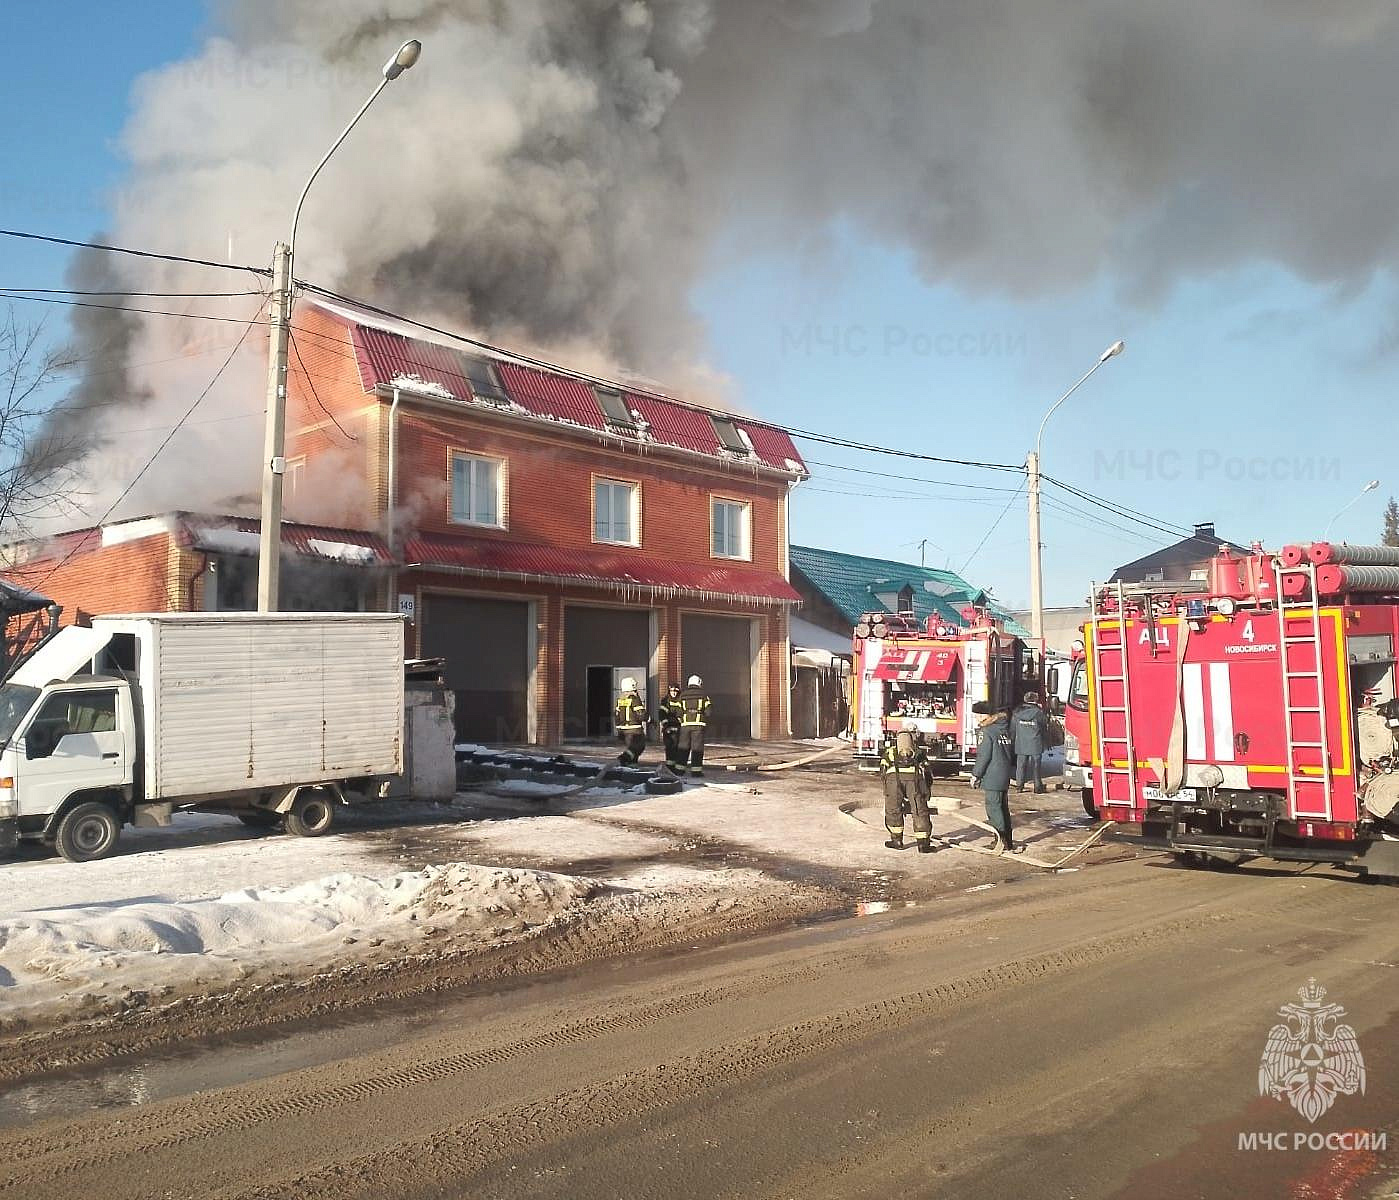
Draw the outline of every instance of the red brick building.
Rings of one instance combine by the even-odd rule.
[[[800,599],[788,580],[787,500],[807,471],[788,434],[774,426],[633,388],[576,377],[506,356],[416,337],[352,310],[304,303],[294,317],[288,410],[286,505],[294,524],[283,533],[284,555],[301,583],[284,579],[284,607],[397,607],[409,615],[412,652],[446,658],[462,736],[484,741],[549,742],[607,734],[616,679],[626,672],[645,680],[649,697],[670,681],[701,673],[714,700],[718,736],[783,736],[789,731],[789,608]],[[89,541],[53,570],[74,545],[51,543],[42,558],[7,573],[65,605],[88,612],[253,606],[256,521],[171,514],[68,536]]]

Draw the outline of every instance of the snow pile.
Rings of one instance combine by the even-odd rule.
[[[401,946],[441,933],[484,945],[515,937],[592,898],[601,888],[596,883],[553,873],[453,863],[381,878],[341,873],[290,887],[241,889],[215,898],[178,902],[159,901],[31,911],[0,921],[0,1018],[59,998],[69,1003],[155,989],[166,995],[182,985],[237,980],[264,968],[327,962],[356,953],[345,948],[360,943]]]

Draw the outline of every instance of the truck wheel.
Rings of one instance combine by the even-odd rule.
[[[68,811],[60,821],[55,838],[55,845],[61,856],[71,862],[85,862],[104,858],[112,852],[119,838],[120,824],[114,811],[106,804],[98,802],[86,802]]]
[[[1099,815],[1098,809],[1094,802],[1092,789],[1084,787],[1081,791],[1081,798],[1084,811],[1089,818],[1094,820],[1098,819]]]
[[[298,793],[285,817],[286,831],[297,836],[310,837],[321,836],[331,829],[334,816],[334,802],[327,794],[317,790],[305,790]]]

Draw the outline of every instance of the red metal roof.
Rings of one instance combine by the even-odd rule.
[[[513,401],[536,416],[571,422],[597,430],[605,429],[603,414],[589,386],[578,379],[546,372],[501,361],[496,364],[503,386]]]
[[[280,531],[282,546],[300,555],[357,566],[387,566],[393,563],[392,553],[382,538],[372,533],[348,529],[283,522]],[[259,535],[260,523],[256,518],[180,514],[180,542],[195,549],[235,553],[240,552],[239,544],[231,540],[220,540],[219,533],[230,533],[240,538]]]
[[[388,384],[400,376],[414,376],[445,389],[454,397],[470,398],[472,390],[459,354],[435,343],[415,340],[369,326],[357,325],[353,327],[353,342],[365,390],[371,390],[379,384]]]
[[[732,462],[753,461],[785,473],[806,472],[805,465],[788,432],[752,419],[720,413],[746,432],[754,450],[754,459],[737,458],[722,449],[707,410],[661,396],[624,390],[627,404],[649,424],[649,438],[655,443]],[[412,375],[465,401],[472,396],[462,351],[362,324],[349,325],[364,390],[391,385],[395,378]],[[519,408],[539,419],[604,431],[607,425],[588,382],[560,371],[547,371],[493,358],[504,390]]]
[[[446,535],[423,535],[409,540],[403,557],[407,566],[448,568],[482,576],[584,583],[619,591],[698,595],[715,599],[734,599],[771,604],[799,601],[799,593],[779,574],[724,564],[685,564],[636,552],[564,549],[527,543],[484,541]]]

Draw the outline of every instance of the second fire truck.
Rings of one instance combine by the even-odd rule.
[[[1083,628],[1088,742],[1080,756],[1090,763],[1093,798],[1103,817],[1140,827],[1144,841],[1195,865],[1230,865],[1252,857],[1331,863],[1374,876],[1399,876],[1399,703],[1396,699],[1396,649],[1399,645],[1399,548],[1337,545],[1321,542],[1236,557],[1226,551],[1213,560],[1207,582],[1172,587],[1113,585],[1095,590],[1092,618]]]
[[[922,624],[911,614],[872,613],[864,615],[854,630],[851,711],[851,730],[856,759],[877,759],[887,742],[910,723],[918,730],[919,741],[936,764],[958,771],[975,759],[977,740],[973,704],[982,700],[1006,708],[1018,703],[1025,692],[1040,689],[1041,658],[1023,640],[1008,633],[998,619],[984,608],[963,609],[960,623],[953,624],[935,615]]]

